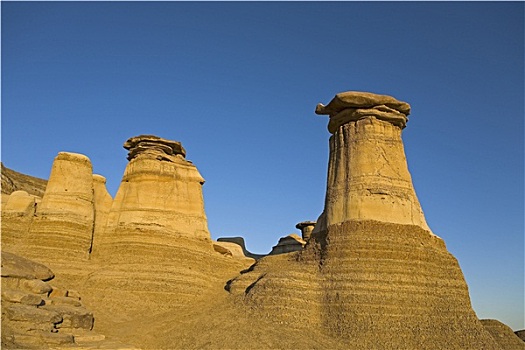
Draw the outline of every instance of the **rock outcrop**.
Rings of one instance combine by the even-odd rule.
[[[74,344],[74,334],[80,331],[91,331],[93,324],[93,314],[84,308],[78,298],[67,298],[67,291],[64,291],[63,296],[58,296],[55,289],[49,282],[54,276],[53,272],[43,265],[7,252],[2,252],[2,348],[34,348],[39,349],[70,344]]]
[[[9,252],[13,252],[47,265],[60,274],[61,278],[75,284],[74,280],[80,281],[88,272],[87,263],[89,259],[95,227],[95,202],[93,184],[92,166],[90,161],[86,156],[74,153],[60,152],[55,158],[45,192],[41,200],[24,192],[17,191],[11,194],[2,213],[2,230],[7,234],[2,236],[3,249]]]
[[[247,250],[245,242],[243,237],[221,237],[216,240],[220,243],[225,242],[230,242],[236,244],[240,246],[245,256],[257,260],[265,256],[264,254],[256,254],[251,252]]]
[[[318,222],[317,231],[325,229],[329,226],[353,220],[372,220],[407,225],[417,225],[430,232],[412,184],[411,176],[408,170],[401,134],[403,128],[408,120],[407,116],[411,107],[405,102],[394,102],[393,98],[361,92],[347,92],[339,94],[325,107],[319,104],[316,113],[329,115],[329,130],[334,134],[330,139],[330,153],[328,171],[328,183],[326,195],[325,210]],[[387,117],[383,114],[385,108],[390,108],[392,116]]]
[[[109,210],[103,234],[97,234],[92,248],[93,261],[100,268],[90,275],[86,283],[90,302],[106,312],[108,319],[119,314],[123,321],[128,317],[151,313],[152,308],[158,313],[178,304],[183,305],[208,292],[213,284],[220,283],[220,274],[214,271],[243,268],[251,263],[250,259],[233,259],[215,251],[208,230],[202,191],[204,180],[193,163],[185,159],[186,152],[180,143],[149,135],[141,135],[127,140],[123,147],[128,150],[128,163],[119,188]],[[106,205],[110,200],[104,194]]]
[[[315,227],[316,223],[315,221],[304,221],[297,224],[295,227],[301,231],[302,238],[306,243],[310,238],[312,233]]]
[[[519,338],[525,342],[525,330],[520,330],[515,332],[514,332]]]
[[[2,349],[9,349],[102,349],[136,349],[135,347],[127,345],[115,340],[107,340],[104,335],[92,331],[94,320],[93,312],[85,307],[78,292],[55,284],[54,274],[48,267],[28,259],[6,252],[2,252],[2,271],[1,275],[2,289]]]
[[[326,106],[319,105],[316,112],[330,115],[329,129],[333,134],[330,139],[330,153],[325,207],[305,249],[296,253],[266,257],[226,285],[230,293],[251,307],[285,325],[289,331],[306,332],[310,329],[320,328],[340,340],[341,347],[356,349],[438,349],[500,349],[498,345],[479,321],[471,307],[467,286],[456,259],[448,252],[443,241],[431,232],[427,225],[415,193],[407,166],[400,131],[405,127],[410,106],[391,97],[357,92],[347,92],[338,95]]]
[[[284,237],[280,238],[277,244],[272,249],[269,255],[273,255],[282,254],[298,251],[302,250],[306,243],[303,239],[296,234],[291,234]]]
[[[24,244],[23,240],[27,237],[31,224],[36,212],[36,205],[41,202],[41,198],[30,194],[25,191],[18,190],[5,197],[5,203],[3,203],[1,216],[2,230],[2,245],[5,247],[20,247]]]
[[[1,193],[8,195],[16,191],[24,191],[30,194],[38,197],[42,197],[44,193],[47,184],[47,180],[23,174],[8,168],[2,163],[0,161],[1,171]]]
[[[485,328],[492,336],[502,349],[509,350],[525,350],[525,342],[517,335],[513,332],[511,328],[501,322],[497,320],[489,319],[482,319],[481,322]]]

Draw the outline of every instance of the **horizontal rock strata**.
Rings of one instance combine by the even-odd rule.
[[[152,308],[159,312],[178,304],[184,304],[207,292],[218,281],[214,270],[228,269],[232,266],[244,268],[250,261],[232,260],[215,251],[208,230],[202,191],[204,180],[195,166],[185,158],[185,151],[180,143],[149,135],[142,135],[128,139],[123,146],[129,150],[129,162],[125,170],[121,184],[108,212],[104,233],[96,236],[93,247],[93,261],[103,267],[90,276],[87,282],[89,294],[96,305],[104,305],[115,314],[126,316],[150,313]]]
[[[340,340],[340,348],[365,349],[500,349],[499,345],[480,323],[471,307],[467,286],[457,261],[447,250],[443,241],[432,233],[428,227],[414,190],[406,162],[400,131],[405,127],[410,106],[389,96],[355,92],[338,94],[327,106],[319,105],[315,112],[330,115],[329,129],[333,134],[330,139],[330,153],[325,208],[316,225],[304,250],[280,256],[263,258],[249,270],[227,283],[227,288],[232,295],[267,317],[287,326],[297,332],[306,332],[310,329],[320,329]]]
[[[499,344],[502,349],[507,350],[521,350],[525,349],[525,342],[521,339],[513,332],[511,328],[501,322],[497,320],[485,319],[480,321],[487,331],[491,334],[495,341]]]

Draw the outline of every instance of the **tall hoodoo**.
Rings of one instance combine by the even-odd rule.
[[[165,139],[151,135],[141,135],[128,139],[123,145],[128,151],[128,162],[119,188],[107,215],[106,227],[103,233],[95,237],[93,248],[93,260],[106,267],[90,276],[89,284],[93,290],[92,295],[104,294],[104,297],[91,300],[94,304],[112,305],[115,314],[149,313],[152,307],[157,311],[167,308],[174,303],[181,305],[210,289],[210,283],[215,283],[209,260],[210,256],[222,257],[214,251],[207,225],[202,189],[204,180],[193,163],[185,159],[186,153],[180,142]]]
[[[325,207],[304,250],[296,253],[265,257],[247,272],[242,273],[227,285],[228,290],[256,309],[299,331],[318,327],[341,341],[341,348],[363,349],[495,349],[499,347],[477,318],[471,306],[467,286],[457,260],[448,252],[442,239],[431,233],[416,196],[408,169],[400,133],[407,123],[410,106],[389,96],[350,91],[338,94],[328,105],[317,105],[316,113],[329,115],[330,153]]]
[[[95,210],[91,161],[85,155],[66,152],[59,152],[53,163],[49,179],[42,199],[28,197],[28,195],[10,198],[8,205],[16,198],[22,199],[29,204],[30,211],[20,217],[20,224],[24,223],[28,226],[21,231],[20,226],[8,225],[18,230],[14,244],[9,240],[1,240],[7,244],[4,248],[11,252],[17,253],[49,266],[61,276],[56,279],[57,284],[67,280],[72,281],[72,285],[88,272],[86,266],[89,259],[94,229]]]
[[[94,204],[91,160],[83,154],[60,152],[55,159],[53,165],[46,190],[42,200],[38,207],[31,229],[35,247],[49,247],[50,255],[55,255],[53,259],[68,260],[74,256],[79,259],[88,260],[94,226]]]
[[[328,226],[351,220],[372,220],[400,224],[413,224],[430,231],[425,220],[422,210],[414,190],[405,155],[401,134],[402,130],[406,125],[410,111],[410,106],[389,96],[350,91],[337,94],[327,106],[319,104],[316,109],[316,114],[329,115],[328,129],[333,134],[330,138],[330,152],[325,209],[318,231],[324,229]]]
[[[155,245],[170,246],[170,240],[183,236],[189,239],[210,240],[204,206],[202,187],[204,180],[193,163],[185,159],[185,151],[180,142],[163,139],[152,135],[141,135],[127,140],[123,147],[128,150],[128,163],[119,188],[108,216],[105,238],[99,240],[101,251],[95,254],[109,256],[117,244],[120,248],[124,242],[150,248],[155,251]],[[99,249],[95,245],[94,253]]]

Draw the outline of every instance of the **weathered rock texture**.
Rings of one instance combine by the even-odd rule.
[[[284,237],[280,238],[276,246],[274,246],[269,254],[270,255],[282,254],[292,252],[298,251],[302,250],[306,243],[303,239],[296,234],[291,234]]]
[[[151,135],[144,135],[131,138],[125,142],[124,147],[129,150],[127,165],[118,191],[107,215],[106,225],[103,234],[96,234],[93,247],[93,260],[103,267],[89,276],[87,283],[93,303],[100,305],[111,305],[105,309],[124,318],[128,316],[151,312],[152,308],[160,312],[175,304],[183,304],[208,291],[211,285],[218,282],[214,269],[226,268],[232,265],[238,268],[251,263],[245,259],[233,260],[215,251],[208,231],[202,192],[204,180],[193,163],[185,159],[185,151],[179,142],[167,140]],[[105,206],[110,201],[103,194]]]
[[[525,342],[525,330],[520,330],[515,332],[514,332],[519,338]]]
[[[256,260],[261,258],[265,256],[264,254],[256,254],[251,252],[247,250],[244,239],[243,237],[221,237],[216,240],[219,242],[230,242],[239,245],[242,249],[244,255],[250,258],[256,259]]]
[[[47,184],[47,180],[23,174],[8,168],[4,166],[4,164],[0,162],[1,170],[1,194],[10,194],[16,191],[24,191],[30,194],[38,197],[42,197],[44,193]]]
[[[315,221],[305,221],[298,223],[295,227],[300,230],[302,235],[302,239],[307,242],[310,238],[313,231],[315,227],[316,223]]]
[[[387,96],[356,92],[339,93],[327,106],[318,105],[316,113],[330,115],[329,130],[334,134],[330,139],[330,153],[328,171],[328,182],[324,212],[317,230],[322,230],[329,226],[351,220],[373,220],[398,224],[417,225],[430,232],[414,190],[407,164],[401,134],[402,129],[406,124],[410,106],[406,103],[397,101]]]
[[[91,244],[90,253],[92,253],[93,246],[96,246],[99,240],[103,239],[105,234],[106,226],[107,219],[112,206],[113,200],[111,196],[108,192],[106,186],[106,178],[100,175],[96,174],[93,177],[94,210],[95,213],[94,222],[93,238]]]
[[[94,219],[95,215],[91,161],[85,156],[80,154],[61,152],[55,158],[45,192],[41,200],[24,192],[17,191],[11,194],[2,213],[2,228],[6,235],[2,235],[3,250],[14,252],[48,265],[60,274],[63,279],[71,281],[89,272],[85,267],[89,257],[95,225]],[[14,216],[18,216],[18,225],[14,223]]]
[[[410,106],[391,97],[366,93],[348,92],[337,95],[327,106],[319,105],[316,112],[330,115],[329,130],[334,134],[330,140],[330,153],[325,208],[305,249],[296,253],[263,258],[254,266],[227,284],[227,289],[242,302],[285,325],[289,331],[305,333],[310,329],[321,329],[340,340],[340,348],[366,349],[499,349],[500,347],[480,323],[471,307],[466,283],[456,260],[447,250],[443,241],[432,233],[427,225],[413,187],[407,166],[400,131],[405,127]]]
[[[23,244],[23,240],[27,237],[31,224],[36,212],[36,205],[41,202],[41,198],[27,193],[26,191],[18,190],[5,197],[5,203],[3,203],[1,216],[2,220],[2,245],[5,247],[19,247]]]
[[[56,287],[54,279],[54,273],[46,266],[7,252],[2,252],[2,340],[2,349],[38,349],[83,348],[130,349],[135,347],[127,346],[117,341],[106,341],[104,335],[92,332],[94,318],[92,312],[84,307],[78,292],[61,287]]]
[[[521,339],[513,332],[511,328],[497,320],[485,319],[480,321],[483,325],[501,347],[502,349],[511,350],[521,350],[525,349],[525,342]]]
[[[45,266],[10,253],[2,252],[2,348],[34,348],[39,349],[75,343],[73,335],[78,329],[91,330],[93,323],[93,317],[92,313],[83,308],[78,300],[65,297],[50,297],[54,287],[48,281],[54,277],[53,273]]]
[[[207,226],[202,190],[204,180],[194,165],[184,158],[185,152],[180,143],[147,135],[130,138],[123,146],[129,150],[128,163],[120,186],[108,215],[106,233],[99,247],[94,247],[99,256],[110,257],[112,252],[126,253],[127,249],[139,246],[150,251],[161,249],[180,238],[195,240],[205,243],[211,248],[211,241]]]
[[[12,327],[3,331],[3,347],[57,344],[79,345],[83,348],[121,348],[117,343],[97,344],[104,336],[89,334],[93,319],[83,305],[96,313],[95,330],[145,348],[232,348],[398,349],[514,349],[515,336],[499,324],[479,321],[471,308],[467,286],[456,259],[448,252],[443,241],[428,228],[410,179],[400,133],[406,125],[411,106],[388,96],[350,92],[337,95],[327,106],[319,105],[316,112],[329,115],[330,153],[325,208],[315,226],[298,224],[308,242],[300,251],[264,257],[247,252],[242,238],[222,238],[213,244],[209,235],[202,194],[203,179],[194,165],[185,158],[186,152],[180,143],[146,135],[131,138],[123,146],[129,150],[127,166],[115,200],[105,190],[104,177],[92,174],[91,163],[85,156],[61,152],[55,160],[48,185],[42,199],[27,191],[12,193],[2,207],[2,247],[45,262],[57,275],[45,268],[7,257],[2,266],[2,327]],[[71,282],[75,290],[66,289],[61,281]],[[243,255],[259,259],[254,265]]]

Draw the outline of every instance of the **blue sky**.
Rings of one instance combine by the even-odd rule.
[[[2,161],[11,169],[47,179],[54,156],[61,151],[79,152],[91,158],[95,172],[105,176],[110,194],[115,195],[127,161],[122,144],[131,136],[150,134],[181,141],[206,181],[203,192],[211,237],[244,236],[250,251],[268,253],[280,237],[294,232],[296,222],[316,219],[323,209],[328,157],[327,118],[313,114],[317,102],[327,103],[338,92],[356,90],[387,94],[412,104],[412,113],[403,137],[413,181],[429,225],[458,259],[469,285],[473,306],[480,318],[496,318],[519,330],[524,326],[524,2],[59,2],[2,2],[1,44],[2,92]]]

